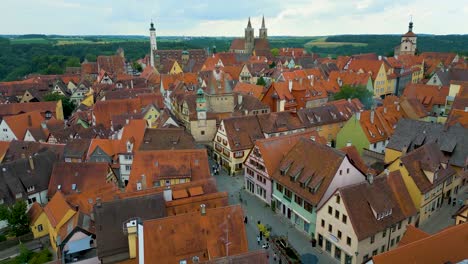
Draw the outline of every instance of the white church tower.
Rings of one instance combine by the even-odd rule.
[[[151,21],[150,28],[150,44],[151,48],[150,57],[150,65],[153,67],[155,67],[155,63],[154,59],[155,55],[155,51],[157,50],[156,30],[154,27],[154,23],[152,22]]]

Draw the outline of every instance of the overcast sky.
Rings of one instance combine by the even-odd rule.
[[[157,34],[167,36],[243,36],[248,17],[252,16],[252,23],[257,36],[261,21],[261,15],[265,15],[269,35],[279,36],[284,35],[310,36],[344,34],[401,34],[407,31],[410,15],[413,16],[415,33],[442,34],[467,34],[468,1],[464,0],[414,0],[410,1],[394,0],[237,0],[233,1],[217,0],[109,0],[2,0],[0,4],[2,11],[0,18],[0,34],[27,34],[31,33],[74,35],[147,35],[150,21],[154,19],[156,23]]]

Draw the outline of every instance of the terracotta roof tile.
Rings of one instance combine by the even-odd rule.
[[[234,206],[206,209],[206,215],[202,215],[198,212],[183,214],[171,217],[145,221],[143,225],[145,241],[145,259],[157,259],[162,263],[174,263],[182,259],[191,259],[195,256],[198,256],[200,261],[205,261],[209,258],[215,259],[227,255],[225,244],[226,230],[229,232],[229,255],[244,253],[248,251],[247,239],[243,221],[243,212],[239,204]],[[161,241],[172,241],[172,243],[165,243]]]
[[[100,124],[104,125],[104,127],[108,128],[111,126],[111,122],[112,116],[125,113],[139,113],[142,109],[141,99],[136,98],[134,99],[115,100],[103,101],[99,101],[94,104],[93,109],[93,116],[94,114],[96,124]]]
[[[233,92],[234,92],[251,95],[260,100],[261,100],[265,92],[266,92],[264,87],[260,85],[250,84],[248,83],[238,82],[234,88]]]
[[[40,113],[41,112],[30,112],[13,116],[7,116],[3,118],[3,121],[8,124],[8,125],[18,140],[22,140],[23,139],[28,128],[40,127],[44,119]]]
[[[114,159],[115,159],[119,149],[120,141],[116,140],[106,139],[100,139],[96,138],[91,140],[91,143],[87,152],[87,160],[88,160],[98,146],[102,151],[103,151],[109,156]]]
[[[243,116],[241,117],[234,117],[228,118],[223,120],[224,129],[226,133],[229,143],[230,149],[234,151],[239,150],[252,149],[255,140],[264,138],[261,128],[256,116]]]
[[[334,177],[345,156],[343,152],[331,148],[318,143],[310,139],[300,138],[297,142],[282,158],[277,168],[274,172],[270,172],[270,176],[277,182],[289,189],[313,205],[318,205]],[[290,181],[290,176],[299,173],[295,181]],[[312,193],[308,189],[318,188],[316,192]],[[320,157],[320,159],[313,159],[309,157]],[[301,182],[304,184],[301,188]]]
[[[372,79],[375,80],[376,77],[380,69],[383,62],[384,61],[374,60],[359,60],[353,59],[355,60],[352,60],[348,67],[348,70],[351,70],[355,72],[362,70],[364,73],[368,73],[370,74]]]
[[[406,188],[401,175],[398,170],[387,175],[382,175],[375,178],[372,184],[367,181],[339,189],[338,191],[341,196],[349,216],[351,223],[359,241],[371,236],[411,216],[416,215],[417,211],[413,204],[410,196]],[[384,215],[391,210],[391,214],[378,219],[380,215]]]
[[[425,106],[427,111],[432,112],[434,105],[445,105],[445,100],[448,95],[449,91],[449,86],[440,86],[442,87],[432,85],[420,84],[408,84],[404,90],[403,95],[408,98],[416,98]]]
[[[36,112],[40,112],[43,117],[45,117],[45,112],[49,112],[57,119],[57,115],[56,110],[58,102],[51,101],[53,102],[38,102],[20,103],[4,104],[0,104],[0,116],[2,117],[21,114],[23,113]]]
[[[402,238],[398,244],[398,247],[400,247],[414,242],[430,236],[431,235],[417,228],[412,225],[407,225],[406,230]]]
[[[409,263],[457,263],[467,259],[467,252],[466,248],[468,233],[468,223],[463,224],[450,227],[428,237],[420,239],[392,250],[373,257],[373,263],[378,264]]]
[[[126,186],[127,191],[136,191],[138,181],[142,184],[143,189],[158,186],[154,183],[164,180],[187,178],[191,181],[195,181],[211,177],[206,150],[198,149],[194,149],[190,150],[171,150],[149,151],[137,151],[133,159],[132,169],[127,187]]]
[[[42,207],[39,203],[35,202],[34,202],[30,209],[29,209],[27,213],[29,218],[30,223],[34,223],[44,211]]]
[[[54,229],[57,225],[66,214],[69,210],[75,211],[67,202],[63,193],[59,192],[57,192],[51,199],[47,204],[44,210],[53,228],[54,226]]]
[[[446,124],[449,124],[447,125],[452,126],[456,124],[459,124],[466,128],[468,128],[468,112],[464,110],[454,109],[452,109],[447,119]]]
[[[114,184],[109,182],[107,178],[109,173],[110,168],[107,163],[70,163],[60,162],[55,164],[50,179],[47,196],[52,197],[56,192],[60,192],[65,195],[68,195],[82,190],[86,190],[96,186],[103,186],[107,184]]]
[[[144,135],[142,143],[139,149],[140,151],[157,150],[183,149],[195,149],[195,141],[192,135],[190,134],[182,128],[165,128],[151,129],[147,128]]]

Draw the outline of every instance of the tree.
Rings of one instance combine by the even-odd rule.
[[[275,48],[271,49],[271,52],[274,57],[280,56],[279,55],[279,49],[278,48]]]
[[[66,67],[79,67],[81,66],[80,61],[81,60],[77,57],[76,57],[73,56],[68,58],[65,64]]]
[[[260,77],[257,81],[256,85],[260,85],[265,86],[266,84],[266,82],[263,77]]]
[[[271,69],[276,67],[276,63],[274,60],[269,66],[270,70]]]
[[[10,228],[12,234],[16,236],[20,236],[25,234],[29,232],[29,219],[26,212],[27,208],[26,201],[20,200],[14,204],[8,207],[4,206],[0,206],[0,220],[6,220]]]
[[[339,92],[334,95],[334,100],[345,99],[352,99],[356,98],[360,100],[368,110],[372,105],[372,98],[373,94],[364,86],[360,86],[354,87],[347,85],[345,85],[341,87]]]
[[[50,93],[45,95],[44,98],[45,101],[57,101],[61,100],[62,101],[63,113],[65,118],[68,118],[72,113],[75,109],[76,106],[75,105],[69,98],[62,95],[54,92],[55,93]]]
[[[143,71],[141,64],[139,64],[139,63],[135,61],[134,63],[133,61],[133,66],[132,64],[134,70],[138,70],[136,71],[141,72]]]

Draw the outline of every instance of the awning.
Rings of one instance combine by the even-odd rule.
[[[84,238],[79,240],[69,242],[68,245],[68,250],[67,254],[71,254],[79,252],[90,249],[91,247],[90,243],[92,239],[90,236],[88,236]]]

